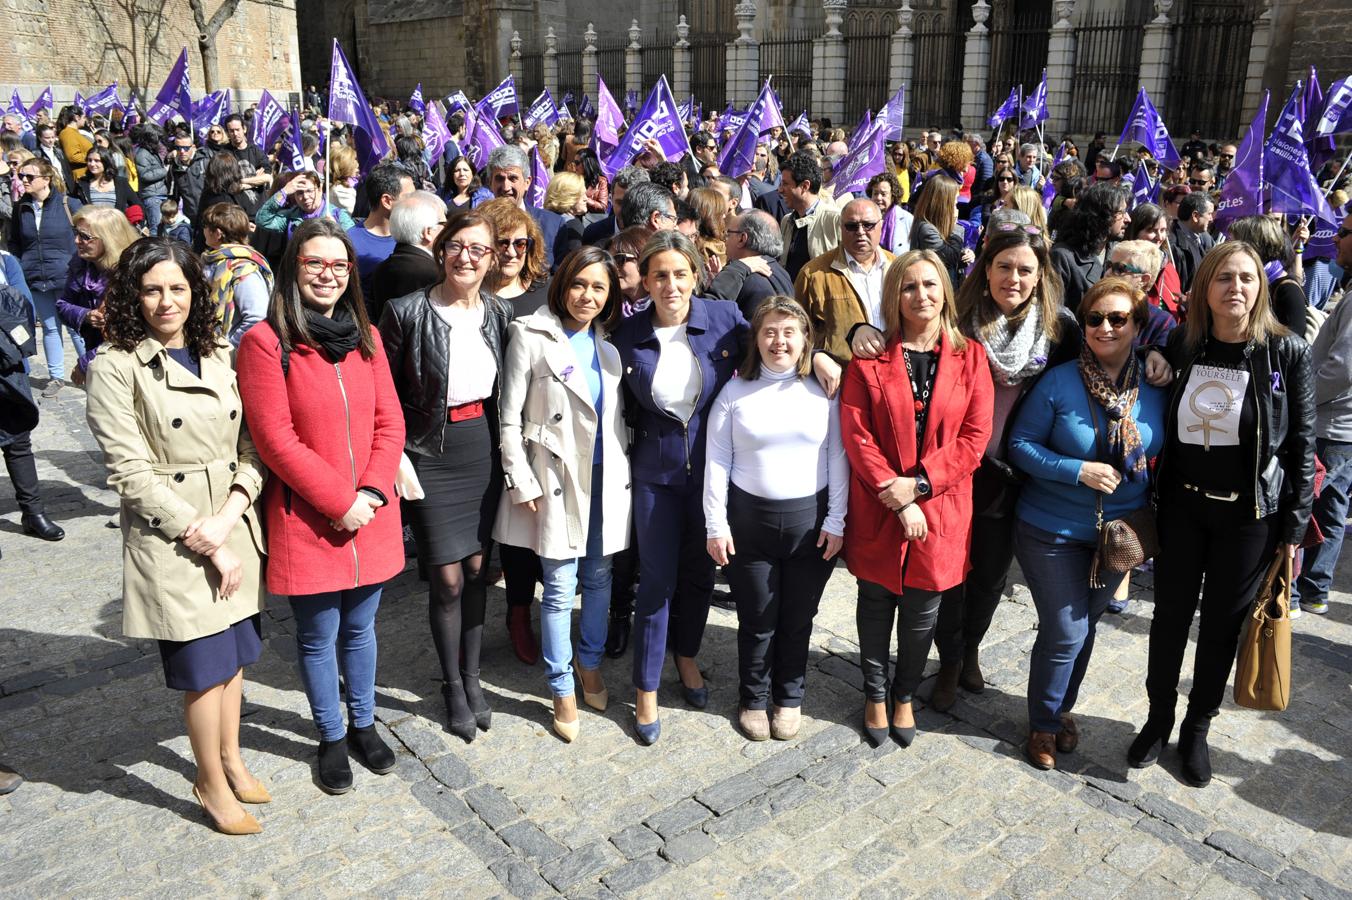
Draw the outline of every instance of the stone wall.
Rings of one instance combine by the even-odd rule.
[[[182,47],[187,46],[193,92],[203,92],[204,78],[192,15],[187,0],[120,0],[112,3],[75,0],[6,0],[4,13],[8,39],[5,53],[0,55],[0,90],[6,98],[16,86],[27,103],[50,83],[58,103],[69,102],[77,88],[86,94],[117,80],[124,98],[132,86],[151,96],[158,90]],[[231,88],[239,101],[255,99],[264,87],[276,93],[300,90],[300,71],[295,0],[245,0],[217,36],[219,88]],[[208,4],[208,13],[215,12],[217,0]]]

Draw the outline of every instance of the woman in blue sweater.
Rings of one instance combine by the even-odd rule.
[[[1078,729],[1071,713],[1093,649],[1096,625],[1125,575],[1100,569],[1091,585],[1091,569],[1097,544],[1099,503],[1103,522],[1120,518],[1149,503],[1149,461],[1162,446],[1166,393],[1145,383],[1142,364],[1133,352],[1133,338],[1148,323],[1149,311],[1145,294],[1124,278],[1109,277],[1089,288],[1078,309],[1085,340],[1078,360],[1057,366],[1036,384],[1021,407],[1009,433],[1009,460],[1028,475],[1017,506],[1016,554],[1031,591],[1040,623],[1031,656],[1027,697],[1030,725],[1026,756],[1031,764],[1042,770],[1055,768],[1057,752],[1072,753],[1078,741]]]

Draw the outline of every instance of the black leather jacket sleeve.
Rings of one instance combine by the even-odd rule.
[[[1316,414],[1315,410],[1313,365],[1309,345],[1300,337],[1284,336],[1273,341],[1273,361],[1285,378],[1287,406],[1284,441],[1274,449],[1286,477],[1286,490],[1271,498],[1281,516],[1281,543],[1297,544],[1302,542],[1311,517],[1314,495]],[[1273,419],[1280,418],[1274,409]],[[1270,486],[1265,484],[1265,494]]]

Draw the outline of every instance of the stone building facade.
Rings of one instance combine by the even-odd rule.
[[[195,95],[203,92],[204,80],[196,30],[187,0],[120,0],[112,3],[75,0],[6,0],[7,53],[0,54],[0,89],[6,99],[16,87],[27,103],[50,83],[58,104],[70,101],[77,89],[86,93],[117,80],[124,98],[135,87],[142,96],[157,92],[183,46],[187,46],[191,81]],[[230,88],[240,103],[254,100],[265,88],[276,94],[300,91],[300,67],[295,0],[245,0],[217,35],[219,88]],[[207,15],[215,12],[219,0],[210,0]]]

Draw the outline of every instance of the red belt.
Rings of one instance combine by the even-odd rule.
[[[447,408],[447,419],[451,422],[458,422],[470,420],[482,417],[484,413],[483,401],[481,400]]]

